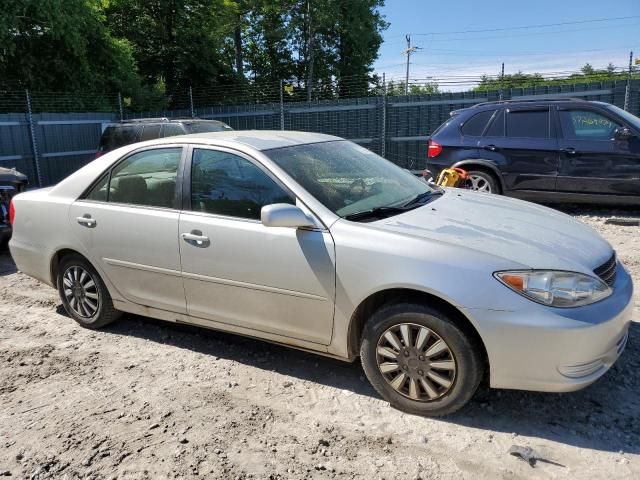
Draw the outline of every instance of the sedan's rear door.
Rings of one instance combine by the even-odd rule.
[[[178,225],[181,194],[181,167],[183,146],[169,145],[138,150],[124,158],[102,176],[84,197],[73,203],[69,212],[69,221],[72,230],[83,246],[91,261],[100,268],[119,292],[130,302],[173,312],[187,313],[180,269]]]

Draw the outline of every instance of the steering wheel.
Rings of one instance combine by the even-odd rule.
[[[349,198],[355,198],[359,199],[364,195],[367,189],[366,182],[360,178],[355,180],[350,184],[349,189]]]

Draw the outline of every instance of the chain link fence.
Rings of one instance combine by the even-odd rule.
[[[194,117],[219,120],[238,130],[255,129],[312,131],[344,137],[364,146],[403,167],[414,170],[426,167],[426,143],[430,133],[449,117],[451,111],[487,101],[517,99],[571,97],[609,102],[640,116],[640,78],[532,86],[527,88],[471,89],[456,92],[404,95],[390,94],[389,83],[384,81],[364,83],[358,80],[319,84],[310,93],[301,86],[283,81],[260,84],[202,89],[188,87],[163,96],[162,103],[171,107],[150,111],[138,111],[132,100],[119,94],[59,93],[20,91],[0,91],[0,167],[15,168],[28,176],[32,186],[46,186],[57,182],[93,159],[103,130],[110,123],[126,119],[163,117],[172,118]],[[422,82],[414,82],[410,91],[434,84],[434,79]],[[477,79],[464,81],[471,87]],[[313,101],[306,100],[309,93]]]

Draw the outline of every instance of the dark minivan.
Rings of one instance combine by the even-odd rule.
[[[108,125],[102,133],[97,153],[98,157],[103,154],[120,147],[138,142],[179,135],[233,130],[230,126],[222,122],[214,120],[205,120],[197,118],[177,119],[170,119],[164,118],[152,118],[127,120]]]
[[[431,135],[428,145],[428,168],[435,177],[444,168],[459,167],[469,171],[468,188],[542,202],[586,202],[632,204],[640,204],[640,118],[608,103],[575,99],[536,99],[487,102],[451,112],[451,117]]]

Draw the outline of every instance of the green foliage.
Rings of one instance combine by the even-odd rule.
[[[415,83],[409,85],[409,95],[422,95],[437,94],[441,93],[438,84],[435,82],[426,82],[421,84]],[[405,95],[405,82],[397,82],[391,81],[387,83],[387,95],[392,96],[400,96]]]
[[[527,74],[520,72],[513,74],[506,74],[502,80],[499,75],[490,77],[483,75],[478,86],[474,88],[474,91],[482,91],[515,88],[529,88],[541,86],[567,85],[572,84],[621,80],[626,79],[628,74],[624,72],[617,72],[615,68],[611,63],[604,69],[595,69],[588,63],[581,68],[580,72],[559,78],[546,78],[540,73]]]

